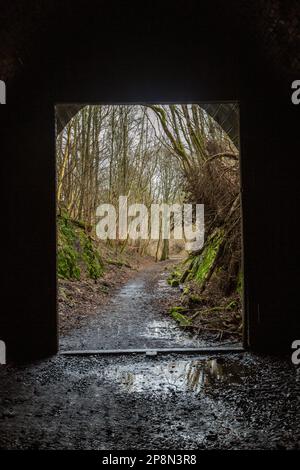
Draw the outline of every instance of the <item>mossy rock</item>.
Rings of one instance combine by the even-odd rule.
[[[167,281],[171,287],[178,287],[180,284],[180,279],[182,275],[178,268],[175,268],[170,274],[167,280]]]
[[[191,322],[191,320],[184,315],[183,312],[186,312],[186,309],[183,307],[179,306],[175,306],[170,309],[170,313],[173,318],[181,325],[179,326],[190,326]]]
[[[203,298],[200,296],[193,294],[192,293],[189,297],[189,302],[192,303],[196,303],[198,304],[203,302]]]

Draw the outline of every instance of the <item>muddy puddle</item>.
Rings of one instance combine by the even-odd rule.
[[[238,384],[242,382],[245,371],[236,364],[232,364],[224,363],[221,359],[201,360],[185,360],[184,359],[171,362],[146,362],[135,364],[134,366],[124,364],[116,366],[104,371],[104,375],[108,380],[113,381],[123,390],[130,393],[153,393],[166,394],[176,392],[184,392],[197,393],[204,392],[217,385]]]

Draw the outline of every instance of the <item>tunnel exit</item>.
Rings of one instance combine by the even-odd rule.
[[[57,181],[57,254],[58,306],[61,350],[67,351],[200,349],[214,347],[240,348],[244,342],[245,324],[243,305],[243,262],[241,224],[239,132],[239,108],[237,103],[187,104],[62,105],[56,105],[57,130],[56,151]]]

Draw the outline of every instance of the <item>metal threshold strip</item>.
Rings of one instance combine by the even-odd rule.
[[[69,356],[77,356],[100,355],[116,355],[139,354],[145,354],[148,356],[155,356],[159,354],[170,354],[174,353],[185,354],[195,353],[199,354],[216,353],[238,353],[245,352],[245,349],[240,346],[234,347],[227,346],[229,347],[213,347],[191,348],[167,348],[145,349],[126,349],[84,350],[68,350],[59,352],[60,355]]]

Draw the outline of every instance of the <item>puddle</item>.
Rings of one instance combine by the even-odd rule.
[[[140,281],[132,281],[121,288],[119,292],[111,299],[110,303],[113,304],[118,304],[121,302],[127,301],[128,302],[132,302],[132,300],[137,301],[142,298],[143,298],[144,290],[145,289],[144,282],[139,280]]]
[[[139,333],[139,337],[147,338],[150,340],[165,340],[170,341],[170,345],[176,343],[176,346],[185,347],[196,347],[200,345],[200,341],[195,338],[191,337],[185,332],[177,326],[174,320],[170,319],[164,320],[154,320],[150,322],[146,325],[145,329]]]
[[[181,330],[174,324],[169,320],[156,321],[154,320],[147,325],[145,331],[141,333],[141,336],[156,339],[182,339],[183,335]]]
[[[215,385],[237,384],[241,382],[243,372],[238,365],[230,365],[222,362],[216,359],[211,360],[182,360],[171,362],[161,362],[157,364],[151,362],[142,364],[113,366],[104,372],[106,378],[115,381],[125,391],[132,393],[151,393],[155,392],[165,394],[181,391],[195,393],[204,392]]]

